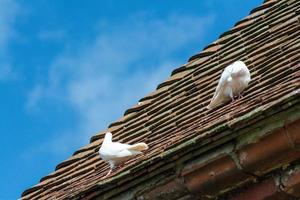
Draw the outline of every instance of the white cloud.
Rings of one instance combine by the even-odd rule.
[[[51,64],[49,74],[46,82],[37,84],[31,92],[29,96],[28,103],[29,108],[42,107],[43,102],[51,101],[59,103],[63,102],[70,105],[79,115],[80,119],[72,134],[69,132],[58,138],[50,142],[52,147],[60,146],[64,143],[70,147],[86,144],[92,134],[105,128],[114,120],[122,115],[124,111],[135,103],[141,98],[155,88],[160,82],[168,77],[173,68],[178,67],[180,60],[173,56],[183,48],[200,41],[204,33],[203,28],[212,23],[213,17],[181,16],[174,15],[168,17],[163,20],[154,18],[144,14],[139,14],[128,18],[125,22],[115,25],[106,25],[105,21],[99,28],[99,33],[97,37],[92,40],[83,42],[76,44],[69,48]]]

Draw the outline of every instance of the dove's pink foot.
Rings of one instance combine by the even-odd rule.
[[[239,99],[243,98],[242,94],[239,94],[238,96],[238,100]]]
[[[235,100],[234,97],[231,97],[231,102],[232,104]]]
[[[121,164],[120,163],[119,168],[123,168],[125,166],[124,162],[123,164]]]
[[[120,164],[113,169],[118,170],[124,167],[124,163],[122,164]]]

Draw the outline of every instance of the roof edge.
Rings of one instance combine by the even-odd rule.
[[[124,190],[128,187],[132,187],[140,181],[138,180],[133,181],[134,176],[127,176],[130,174],[138,174],[149,173],[149,169],[156,171],[159,173],[165,169],[171,169],[175,167],[173,162],[180,159],[181,156],[187,156],[189,152],[197,150],[202,153],[214,148],[227,142],[235,139],[240,135],[255,128],[259,124],[266,123],[266,119],[273,118],[276,116],[276,120],[277,126],[274,125],[270,127],[273,130],[283,127],[287,124],[300,118],[300,112],[299,112],[295,112],[295,107],[297,111],[299,111],[300,107],[299,106],[300,101],[299,94],[299,89],[292,93],[283,97],[266,107],[266,111],[262,112],[260,108],[258,108],[245,116],[240,117],[227,123],[227,122],[207,131],[208,136],[216,135],[213,139],[207,140],[202,137],[197,137],[187,141],[184,143],[157,156],[143,162],[139,165],[135,166],[129,170],[123,172],[103,181],[100,181],[96,187],[90,188],[86,193],[91,194],[100,195],[98,190],[106,188],[106,191],[101,191],[103,195],[115,186],[115,184],[126,183],[131,182],[126,187],[122,187]],[[282,113],[285,114],[279,124],[278,118]],[[114,189],[114,196],[118,193],[118,189]],[[153,172],[150,173],[154,176],[157,175]],[[163,165],[163,169],[159,168]],[[289,120],[285,119],[288,116]],[[243,123],[243,126],[238,125]],[[289,112],[287,116],[285,113]],[[146,180],[139,180],[142,182]],[[292,116],[290,112],[294,114]],[[220,133],[217,136],[216,133]],[[76,195],[82,195],[81,193]]]

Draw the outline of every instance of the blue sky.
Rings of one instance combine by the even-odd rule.
[[[23,190],[37,183],[40,178],[52,172],[57,164],[70,156],[76,149],[88,143],[91,136],[107,127],[109,123],[121,117],[126,109],[135,104],[141,98],[153,90],[162,81],[168,77],[173,69],[185,63],[187,59],[218,38],[221,33],[229,29],[236,22],[247,15],[251,9],[259,5],[261,0],[242,1],[238,0],[194,0],[184,1],[174,0],[154,1],[138,0],[91,0],[87,1],[77,0],[68,1],[64,0],[0,0],[0,88],[1,102],[0,106],[1,158],[0,199],[17,199]]]

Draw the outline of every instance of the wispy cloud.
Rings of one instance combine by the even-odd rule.
[[[128,18],[123,22],[117,25],[109,26],[104,22],[99,26],[99,32],[96,38],[73,45],[67,44],[68,48],[51,64],[49,74],[44,83],[38,83],[29,95],[28,102],[28,106],[31,110],[37,107],[42,107],[45,102],[50,101],[59,103],[63,102],[71,107],[77,112],[80,117],[78,124],[71,133],[69,132],[65,133],[61,138],[57,138],[49,143],[52,149],[59,146],[63,150],[87,143],[92,134],[107,127],[108,124],[122,115],[124,111],[139,100],[143,96],[155,89],[158,83],[167,78],[172,70],[180,64],[180,60],[175,56],[181,51],[181,49],[200,41],[204,34],[204,28],[212,23],[214,17],[210,16],[205,17],[174,15],[167,17],[163,20],[154,18],[146,14],[138,14]]]
[[[0,45],[2,47],[6,47],[8,42],[15,34],[14,30],[12,27],[15,22],[17,15],[19,11],[19,6],[15,1],[9,0],[0,0]],[[4,49],[0,50],[0,51],[4,51],[2,50]]]
[[[10,41],[16,36],[16,32],[15,32],[13,27],[16,20],[20,12],[20,7],[15,1],[11,0],[0,0],[0,81],[4,81],[14,79],[18,76],[15,70],[10,64],[8,52],[9,46]]]

